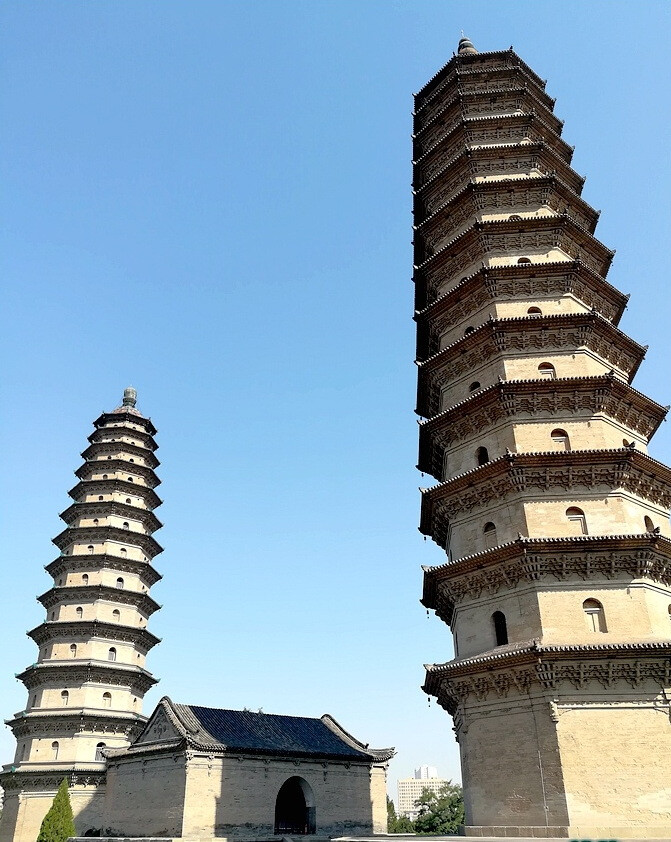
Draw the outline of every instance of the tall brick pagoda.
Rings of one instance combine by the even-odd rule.
[[[146,654],[159,640],[147,630],[147,620],[159,607],[148,591],[161,577],[151,564],[161,548],[152,535],[161,525],[153,511],[162,503],[154,490],[158,485],[155,428],[136,408],[136,392],[131,387],[124,392],[122,406],[97,418],[81,467],[75,473],[79,481],[69,493],[73,503],[60,515],[67,527],[54,540],[60,555],[46,567],[54,585],[37,599],[47,611],[45,621],[28,633],[40,649],[35,663],[18,675],[28,691],[27,707],[8,722],[18,742],[14,763],[3,768],[0,781],[5,793],[2,839],[33,838],[62,778],[69,780],[73,809],[83,826],[101,827],[106,765],[105,749],[124,748],[141,732],[147,719],[142,714],[143,695],[156,681],[145,668]]]
[[[422,602],[452,628],[455,659],[427,666],[424,690],[452,715],[462,760],[467,835],[671,837],[671,470],[647,454],[648,443],[667,411],[630,385],[646,351],[617,327],[628,297],[605,281],[614,253],[593,236],[599,214],[580,197],[584,179],[571,168],[572,148],[565,142],[544,83],[512,50],[480,53],[463,37],[456,55],[416,94],[414,125],[414,228],[420,469],[438,482],[422,492],[421,531],[446,550],[446,563],[425,569]]]

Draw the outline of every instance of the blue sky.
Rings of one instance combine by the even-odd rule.
[[[603,212],[596,234],[618,252],[608,280],[633,296],[620,326],[651,349],[634,385],[663,404],[670,403],[668,307],[669,160],[668,51],[671,6],[665,2],[281,2],[5,1],[0,8],[2,236],[3,316],[3,582],[0,618],[0,715],[23,709],[26,691],[12,676],[36,658],[35,645],[23,634],[44,618],[35,596],[50,587],[42,567],[57,555],[51,543],[94,418],[117,405],[126,384],[138,388],[140,407],[158,426],[164,554],[156,562],[165,578],[153,591],[164,607],[149,625],[163,640],[147,664],[162,681],[146,700],[147,713],[163,693],[180,702],[316,716],[328,711],[367,743],[399,748],[389,773],[392,783],[425,762],[454,779],[460,777],[450,718],[420,692],[424,663],[445,661],[453,655],[449,630],[420,607],[421,565],[441,563],[441,552],[417,533],[420,476],[416,471],[411,263],[411,95],[450,58],[463,29],[481,50],[514,48],[547,82],[568,142],[577,146],[573,166],[588,177],[583,197]],[[664,423],[650,452],[671,462],[670,426]],[[10,762],[15,744],[7,728],[0,735],[0,761]]]

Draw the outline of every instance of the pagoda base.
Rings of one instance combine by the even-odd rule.
[[[35,842],[44,817],[52,805],[59,783],[65,778],[69,783],[69,792],[76,828],[82,833],[99,828],[102,822],[105,792],[105,774],[91,775],[84,779],[69,769],[54,774],[24,773],[19,775],[3,774],[1,780],[4,787],[4,804],[0,826],[0,842]]]
[[[671,825],[640,827],[569,825],[571,826],[464,826],[461,830],[463,836],[490,840],[504,838],[520,840],[536,839],[559,840],[567,838],[585,840],[602,840],[606,842],[636,842],[643,839],[647,842],[667,842],[671,837]]]

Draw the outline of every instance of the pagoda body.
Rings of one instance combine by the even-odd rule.
[[[136,390],[126,389],[121,407],[98,418],[83,457],[85,461],[76,472],[78,482],[69,493],[73,503],[60,515],[67,527],[53,540],[61,554],[45,568],[54,581],[51,589],[37,598],[47,611],[45,621],[28,633],[40,649],[35,663],[18,675],[28,692],[26,708],[8,722],[18,743],[13,764],[3,767],[0,784],[6,792],[0,838],[4,842],[33,842],[62,778],[68,779],[78,835],[101,826],[106,772],[105,750],[127,747],[145,726],[142,703],[145,692],[157,682],[145,668],[146,654],[159,640],[147,630],[147,620],[159,607],[148,591],[160,578],[151,561],[162,550],[151,534],[161,526],[153,511],[161,502],[154,489],[158,487],[155,428],[135,407]]]
[[[447,663],[427,666],[424,690],[452,715],[462,761],[467,835],[671,837],[671,542],[670,538],[671,470],[648,455],[647,445],[667,410],[630,386],[646,351],[617,327],[628,298],[605,280],[614,254],[593,236],[599,214],[580,197],[583,180],[571,167],[572,149],[565,142],[544,83],[513,51],[479,53],[463,38],[458,53],[416,96],[414,124],[415,268],[420,469],[438,482],[422,492],[421,531],[447,551],[446,563],[425,569],[423,603],[452,628],[456,657]]]

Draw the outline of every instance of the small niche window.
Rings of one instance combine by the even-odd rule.
[[[59,752],[59,744],[57,741],[53,741],[51,745],[51,759],[54,760],[58,760]]]
[[[519,265],[526,265],[531,264],[532,261],[527,257],[520,257],[517,261],[518,266]]]
[[[83,618],[83,608],[81,607],[77,607],[76,610],[76,616],[79,621]]]
[[[69,702],[69,691],[65,690],[61,692],[61,702],[62,706],[67,706]]]
[[[567,432],[562,429],[556,429],[551,432],[551,438],[557,450],[570,450],[570,440]]]
[[[124,579],[120,577],[116,579],[116,587],[119,589],[123,589],[124,585]]]
[[[480,447],[476,450],[476,461],[478,466],[484,465],[490,461],[488,451],[486,447]]]
[[[475,381],[469,385],[469,392],[474,392],[480,389],[481,385],[479,381]]]
[[[118,623],[120,623],[121,615],[120,616],[120,611],[118,609],[114,609],[112,613],[113,622]]]
[[[99,495],[98,497],[98,501],[103,501],[103,495]]]
[[[127,554],[127,550],[124,546],[120,549],[120,553],[122,556],[126,556]]]
[[[127,478],[129,482],[133,482],[133,477],[130,476]]]
[[[536,306],[533,306],[528,308],[527,313],[528,315],[537,316],[541,316],[542,312],[540,308]]]
[[[103,474],[102,480],[106,480],[108,479],[108,475],[107,474]]]
[[[104,760],[105,758],[103,753],[103,749],[106,748],[106,744],[103,742],[99,742],[96,746],[95,760],[99,762]]]
[[[93,554],[94,550],[94,546],[92,545],[88,545],[87,550],[89,554]]]
[[[605,633],[607,630],[604,610],[602,604],[596,599],[591,598],[583,601],[583,610],[585,615],[588,628],[591,632],[598,632]]]
[[[550,379],[556,379],[556,371],[554,365],[548,362],[543,362],[538,367],[538,371],[541,378]]]
[[[131,498],[126,498],[125,503],[127,504],[131,504]]]
[[[650,517],[649,516],[645,516],[644,520],[646,533],[647,532],[651,533],[655,531],[655,528],[653,523]]]
[[[69,648],[70,654],[72,658],[76,658],[77,654],[77,648],[76,644],[71,644]]]
[[[83,585],[88,585],[89,581],[89,577],[88,574],[83,574],[82,577],[82,581]]]
[[[105,692],[102,697],[102,701],[104,709],[105,708],[111,708],[111,702],[112,700],[111,693],[107,692]]]
[[[483,530],[485,549],[490,549],[497,545],[497,534],[496,525],[492,522],[487,522],[484,527]]]
[[[522,219],[521,215],[517,214],[513,214],[508,217],[508,221],[522,221]]]
[[[129,528],[129,522],[123,522],[122,526],[124,527],[122,528],[128,530]]]
[[[497,611],[492,614],[492,622],[495,636],[496,646],[506,645],[508,642],[508,636],[506,618],[502,611]]]
[[[577,507],[571,507],[566,510],[566,517],[572,527],[572,534],[581,535],[588,535],[585,515],[583,510]]]
[[[108,651],[108,661],[113,662],[115,662],[117,653],[115,648],[111,647]]]
[[[93,521],[93,524],[95,527],[99,526],[99,519],[97,518],[96,517]]]

